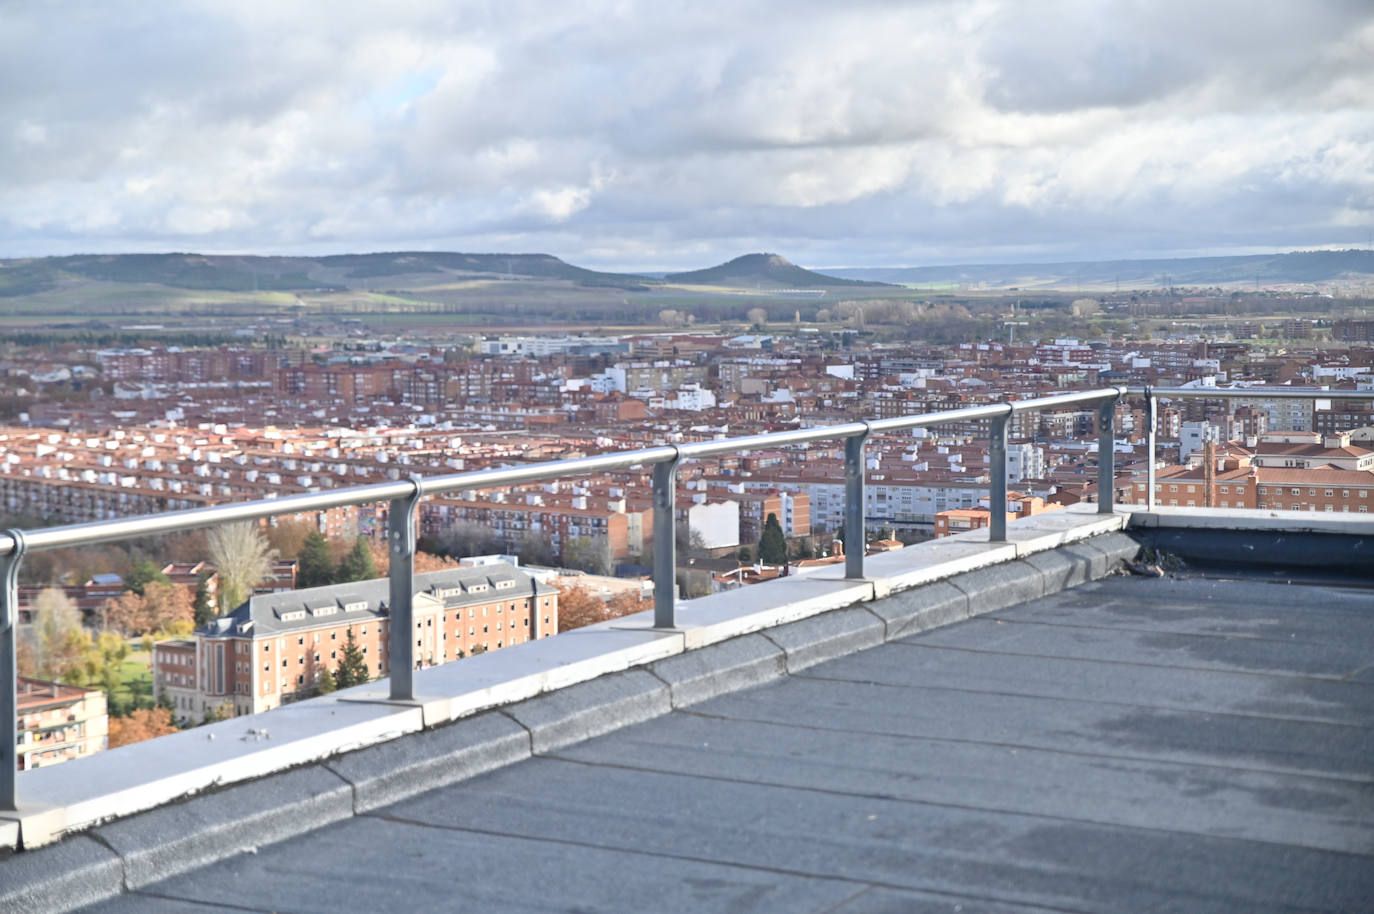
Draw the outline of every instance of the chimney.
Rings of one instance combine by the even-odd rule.
[[[1216,468],[1215,443],[1209,439],[1204,442],[1203,449],[1203,462],[1204,468],[1203,487],[1204,507],[1214,507],[1215,476]]]

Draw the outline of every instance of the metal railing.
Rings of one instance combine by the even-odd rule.
[[[1283,399],[1354,401],[1374,401],[1374,391],[1336,391],[1311,388],[1219,388],[1213,387],[1167,388],[1141,386],[1127,388],[1128,394],[1142,396],[1146,406],[1145,415],[1147,438],[1146,510],[1154,510],[1156,498],[1156,449],[1158,400],[1163,399],[1214,399],[1219,400],[1242,399],[1272,400]]]
[[[1008,423],[1013,416],[1062,406],[1095,405],[1098,409],[1098,513],[1112,513],[1114,485],[1114,409],[1124,395],[1144,395],[1149,419],[1149,492],[1153,495],[1156,402],[1158,398],[1274,396],[1273,390],[1167,389],[1117,386],[924,414],[620,452],[573,459],[372,484],[332,491],[34,530],[11,529],[0,533],[0,810],[16,810],[17,732],[16,643],[18,616],[17,572],[28,553],[192,530],[228,523],[388,501],[389,591],[389,693],[392,701],[413,699],[414,650],[411,629],[417,507],[422,497],[652,466],[653,514],[654,627],[671,630],[676,624],[676,567],[675,526],[676,469],[682,460],[828,440],[845,441],[845,576],[856,580],[864,577],[865,509],[865,444],[872,435],[983,419],[990,420],[990,541],[1006,541],[1006,448]],[[1372,399],[1374,393],[1346,396],[1328,391],[1293,391],[1290,396],[1320,399]]]

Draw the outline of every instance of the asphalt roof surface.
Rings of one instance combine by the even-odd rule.
[[[1118,576],[825,663],[764,686],[730,694],[218,863],[90,908],[100,912],[212,910],[212,906],[301,911],[661,911],[900,912],[1370,910],[1374,901],[1374,590],[1207,577],[1151,579]]]

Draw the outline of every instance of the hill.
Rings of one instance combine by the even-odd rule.
[[[315,257],[270,257],[196,254],[192,253],[81,255],[0,261],[0,298],[36,294],[74,283],[150,284],[185,290],[243,292],[337,292],[378,285],[375,280],[387,278],[387,284],[399,288],[425,287],[439,281],[462,279],[529,279],[569,281],[581,285],[643,290],[650,281],[642,277],[586,270],[546,254],[475,254],[436,252],[397,252]]]
[[[755,253],[745,255],[711,268],[687,272],[667,274],[664,278],[669,283],[691,285],[715,285],[754,288],[764,287],[773,288],[808,289],[848,286],[873,286],[885,283],[855,278],[846,279],[814,272],[797,266],[780,255],[768,253]]]
[[[830,272],[847,278],[919,285],[976,284],[994,288],[1033,288],[1122,285],[1137,288],[1170,285],[1275,285],[1374,280],[1374,252],[1365,250],[1295,252],[1280,254],[1139,260],[1083,261],[1050,263],[972,264],[919,267],[838,269]]]

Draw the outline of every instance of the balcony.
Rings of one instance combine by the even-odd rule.
[[[80,907],[114,911],[200,903],[330,911],[471,904],[485,911],[546,906],[595,910],[887,910],[1356,909],[1374,893],[1373,736],[1373,522],[1356,516],[1084,505],[867,558],[858,576],[845,569],[798,576],[676,605],[671,626],[646,613],[413,674],[413,694],[398,700],[382,682],[23,775],[13,833],[27,849],[0,864],[0,908]],[[1147,552],[1181,559],[1164,579],[1108,574]]]

